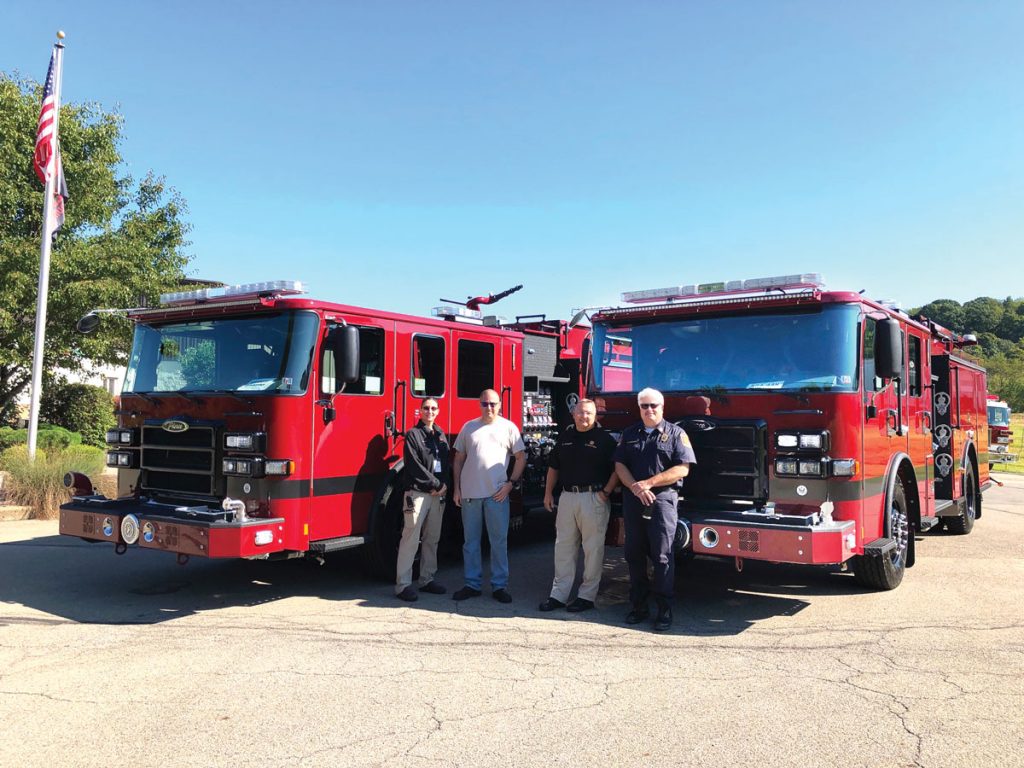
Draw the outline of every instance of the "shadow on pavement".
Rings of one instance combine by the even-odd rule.
[[[552,574],[552,517],[540,512],[510,536],[512,605],[494,602],[486,585],[482,597],[456,604],[449,595],[463,584],[459,546],[446,546],[437,580],[448,587],[448,595],[424,595],[414,604],[397,601],[392,585],[366,577],[358,550],[338,553],[324,567],[309,559],[270,562],[237,560],[209,561],[194,559],[184,566],[178,566],[172,554],[130,548],[124,556],[116,556],[111,545],[53,536],[0,544],[0,602],[19,604],[68,621],[116,625],[155,624],[204,612],[259,605],[295,597],[312,597],[328,601],[351,602],[363,607],[427,610],[485,618],[518,617],[620,626],[628,607],[628,576],[621,549],[607,548],[605,574],[595,610],[579,614],[538,612],[537,605],[548,596]],[[832,570],[747,563],[743,573],[736,573],[732,562],[697,559],[677,569],[676,623],[670,634],[703,635],[736,635],[765,618],[794,615],[809,605],[803,597],[847,594],[857,590],[849,576]],[[0,614],[0,624],[49,622],[46,618],[10,616]],[[645,624],[630,629],[650,631]]]

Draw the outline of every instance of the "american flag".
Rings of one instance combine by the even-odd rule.
[[[62,165],[55,125],[55,103],[54,84],[56,61],[56,50],[51,55],[45,84],[38,126],[33,165],[37,175],[45,186],[48,180],[53,178],[55,182],[54,186],[53,217],[48,228],[51,234],[59,230],[64,221],[64,203],[68,196]]]

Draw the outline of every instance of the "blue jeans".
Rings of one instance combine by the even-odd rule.
[[[480,591],[482,582],[482,568],[481,541],[485,523],[490,543],[491,583],[492,590],[506,589],[508,585],[509,571],[507,548],[507,539],[510,515],[509,499],[499,502],[488,498],[462,499],[462,517],[464,532],[463,560],[465,585]]]

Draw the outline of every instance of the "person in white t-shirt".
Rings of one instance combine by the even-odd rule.
[[[507,549],[507,537],[509,525],[509,494],[520,481],[526,465],[525,447],[516,425],[500,415],[500,397],[494,390],[488,389],[480,394],[481,416],[464,424],[454,443],[453,474],[454,478],[453,501],[461,507],[464,532],[463,554],[465,586],[452,594],[455,601],[482,595],[482,577],[481,541],[484,524],[487,529],[491,551],[491,580],[492,596],[501,603],[511,603],[512,597],[508,590],[509,567]],[[515,462],[510,477],[508,473],[509,460],[514,456]]]

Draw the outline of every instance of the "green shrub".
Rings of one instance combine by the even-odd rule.
[[[51,452],[37,448],[35,462],[29,462],[26,445],[14,445],[0,452],[0,468],[8,473],[5,489],[8,501],[18,505],[33,507],[33,517],[41,519],[56,518],[59,513],[59,506],[70,498],[70,494],[63,484],[63,477],[69,471],[74,470],[95,478],[103,471],[105,464],[104,452],[96,447],[77,445]]]
[[[71,432],[64,428],[41,423],[37,435],[37,447],[47,451],[54,450],[62,450],[70,446],[82,444],[82,436],[76,432]],[[27,429],[15,429],[3,426],[0,430],[0,450],[17,445],[26,445],[28,434]]]
[[[113,399],[105,389],[90,384],[70,383],[57,381],[44,389],[40,405],[40,418],[48,423],[79,432],[83,443],[100,447],[104,446],[106,430],[116,427]]]

